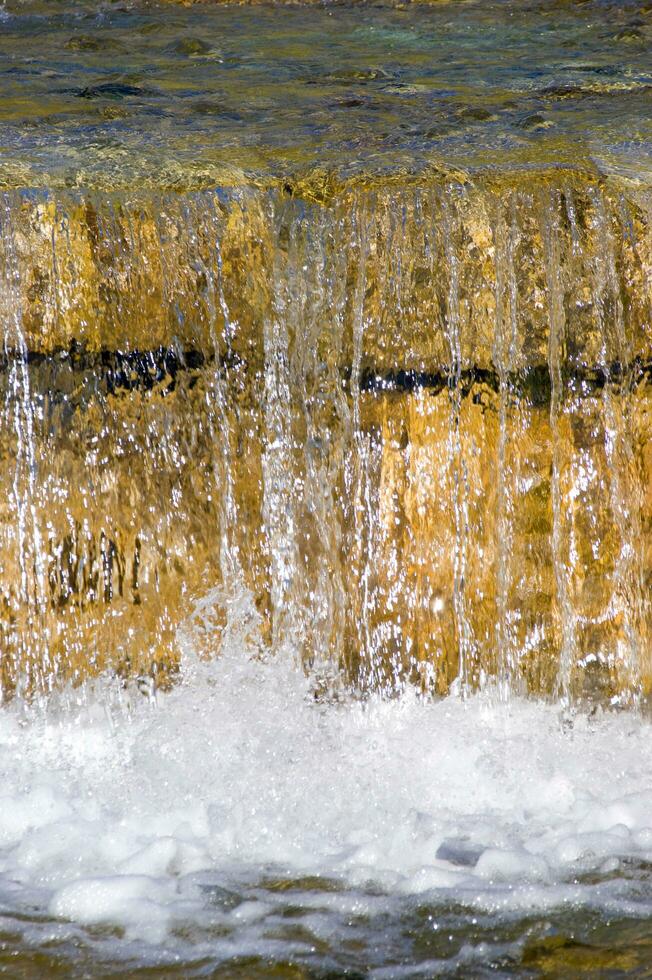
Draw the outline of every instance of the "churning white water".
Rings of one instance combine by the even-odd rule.
[[[220,962],[249,956],[313,963],[341,962],[348,945],[353,956],[364,930],[375,932],[375,948],[388,940],[391,922],[424,903],[431,911],[419,927],[436,937],[452,907],[469,924],[495,914],[502,921],[590,908],[609,918],[652,913],[652,889],[639,869],[652,860],[652,769],[650,724],[632,713],[562,717],[559,706],[515,700],[506,705],[486,696],[428,702],[409,692],[395,700],[318,704],[301,672],[286,662],[259,659],[234,638],[219,659],[208,664],[186,659],[182,684],[153,700],[111,687],[69,694],[66,708],[29,721],[14,704],[0,714],[0,930],[20,936],[22,945],[85,944],[113,958],[137,956],[140,962]],[[368,950],[364,955],[372,976],[429,975],[487,953],[485,943],[457,942],[451,933],[450,955],[415,963],[378,953],[378,971]]]

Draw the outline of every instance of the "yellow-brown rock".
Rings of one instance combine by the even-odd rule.
[[[179,662],[179,628],[191,621],[201,650],[218,650],[234,595],[251,594],[259,644],[290,647],[325,684],[340,676],[359,686],[392,689],[408,680],[440,694],[456,682],[471,688],[494,682],[513,689],[607,697],[650,687],[648,586],[652,568],[651,439],[648,376],[652,362],[649,203],[644,192],[585,182],[541,179],[508,187],[454,182],[341,188],[319,201],[276,190],[240,189],[191,195],[10,195],[0,258],[6,331],[0,435],[0,578],[3,690],[31,690],[112,667],[126,674],[155,672],[161,684]],[[216,596],[206,629],[191,616],[198,599]]]

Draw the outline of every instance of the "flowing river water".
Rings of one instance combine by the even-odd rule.
[[[9,976],[303,977],[648,976],[652,974],[652,766],[649,713],[652,684],[652,201],[649,4],[609,2],[255,5],[7,0],[0,9],[0,693],[0,973]]]

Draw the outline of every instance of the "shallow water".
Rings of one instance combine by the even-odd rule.
[[[506,659],[510,682],[516,666],[504,628],[477,673],[483,694],[422,699],[398,671],[391,696],[318,700],[331,677],[305,678],[284,627],[304,609],[304,591],[340,641],[333,614],[343,588],[320,558],[310,587],[288,497],[293,447],[310,463],[322,452],[321,428],[293,443],[288,405],[291,377],[304,402],[305,378],[324,366],[301,353],[316,347],[335,290],[352,319],[350,344],[330,342],[324,385],[340,392],[336,403],[359,461],[357,556],[336,534],[319,545],[365,573],[348,591],[357,600],[377,566],[369,459],[385,475],[385,521],[397,529],[402,466],[423,458],[413,482],[444,470],[427,446],[445,446],[452,479],[440,496],[455,503],[454,546],[424,567],[442,569],[453,553],[453,629],[448,634],[464,653],[465,587],[473,584],[466,554],[491,571],[462,492],[449,496],[473,456],[481,460],[473,490],[492,512],[482,479],[498,485],[498,614],[487,605],[491,587],[476,586],[490,622],[510,625],[510,588],[526,565],[517,547],[515,492],[537,492],[522,539],[537,534],[535,574],[554,567],[535,616],[556,605],[563,640],[539,659],[532,690],[552,690],[557,655],[572,667],[576,627],[588,625],[583,670],[603,656],[619,671],[626,664],[620,632],[635,634],[637,607],[648,608],[644,555],[637,564],[639,510],[645,532],[648,388],[633,383],[649,361],[646,241],[649,207],[643,193],[635,203],[613,188],[651,183],[650,71],[652,17],[647,3],[469,2],[407,8],[195,6],[7,0],[0,9],[1,185],[22,190],[3,197],[5,424],[13,508],[2,518],[10,539],[17,527],[19,563],[26,586],[18,597],[30,615],[19,647],[53,686],[44,608],[67,643],[83,618],[109,625],[90,645],[72,643],[78,665],[117,663],[126,676],[138,667],[115,652],[131,633],[113,593],[114,556],[124,613],[151,629],[176,667],[173,599],[165,601],[160,569],[173,568],[183,598],[198,597],[190,572],[200,541],[214,560],[240,553],[234,543],[243,532],[245,564],[266,539],[271,557],[271,646],[252,649],[250,596],[228,596],[235,621],[220,622],[221,657],[210,664],[197,659],[196,633],[176,637],[183,652],[176,686],[155,694],[152,680],[103,677],[53,694],[46,708],[27,707],[18,697],[0,712],[0,974],[15,977],[219,977],[652,976],[652,771],[649,721],[643,713],[572,710],[543,701],[500,698],[489,680],[499,640],[510,654]],[[256,336],[259,366],[240,387],[245,372],[208,370],[237,314],[252,362]],[[226,185],[282,183],[226,230]],[[224,439],[224,475],[213,475],[227,395],[255,452]],[[579,170],[550,195],[519,177],[517,195],[500,182],[514,171]],[[305,499],[322,499],[327,522],[341,483],[331,468],[307,470],[314,475]],[[133,576],[125,578],[124,559],[105,527],[134,533]],[[98,497],[120,459],[132,493],[115,490],[109,504]],[[464,174],[480,175],[491,189],[490,223]],[[338,198],[339,181],[378,181],[379,202],[364,191]],[[458,287],[468,260],[469,328],[460,323]],[[516,404],[516,372],[544,377],[544,396],[531,385]],[[423,543],[446,523],[438,514],[414,524]],[[221,515],[206,505],[244,470]],[[89,514],[96,514],[100,546],[86,561]],[[611,617],[619,656],[613,657],[598,630]],[[411,392],[436,380],[432,412]],[[191,549],[165,551],[167,523]],[[447,174],[440,212],[428,176]],[[175,395],[167,361],[188,370]],[[40,517],[60,566],[48,566]],[[417,174],[423,190],[382,178]],[[149,559],[140,525],[153,513]],[[440,313],[415,301],[441,293]],[[410,441],[397,406],[411,405]],[[257,250],[267,240],[268,281]],[[391,588],[378,608],[396,612]],[[187,363],[177,335],[194,343]],[[218,194],[157,193],[219,188]],[[181,507],[179,473],[190,481]],[[340,379],[352,379],[349,407]],[[437,590],[432,614],[446,607]]]
[[[86,691],[68,692],[45,716],[28,718],[15,707],[0,715],[2,801],[0,812],[0,970],[12,976],[289,976],[500,976],[647,975],[651,956],[647,919],[652,909],[652,778],[649,722],[633,714],[563,714],[558,706],[516,700],[507,706],[487,694],[467,700],[424,701],[409,691],[394,700],[320,704],[293,666],[256,659],[236,645],[214,664],[186,661],[181,686],[154,701],[105,679]]]
[[[652,26],[649,8],[642,3],[457,3],[381,9],[342,5],[305,8],[82,2],[57,4],[26,0],[7,0],[0,23],[0,121],[3,131],[3,182],[4,186],[202,187],[287,176],[314,166],[344,177],[368,173],[423,171],[433,166],[468,170],[572,166],[617,173],[650,182],[652,139],[649,105],[652,76],[649,60]]]

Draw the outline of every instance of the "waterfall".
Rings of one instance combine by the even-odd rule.
[[[186,193],[6,193],[1,203],[0,283],[3,330],[1,446],[4,484],[0,506],[3,696],[35,694],[109,669],[165,686],[178,670],[184,623],[207,656],[219,655],[220,639],[244,607],[261,649],[302,664],[323,695],[340,687],[391,694],[410,684],[433,694],[496,685],[504,698],[514,691],[627,703],[648,692],[650,473],[650,195],[570,176],[556,181],[414,182],[403,186],[345,187],[324,201],[301,200],[290,187]],[[211,595],[210,627],[192,620],[192,610]]]
[[[3,572],[7,588],[4,594],[2,639],[6,642],[7,650],[3,651],[1,677],[9,676],[8,690],[15,687],[20,694],[34,684],[50,689],[54,680],[56,665],[50,657],[48,627],[43,617],[47,602],[46,563],[41,528],[46,487],[37,484],[35,427],[43,411],[43,401],[32,394],[28,361],[29,355],[22,324],[21,272],[17,260],[13,215],[16,200],[9,194],[3,194],[0,200],[0,232],[1,256],[0,289],[2,296],[4,330],[3,347],[6,377],[2,425],[9,435],[9,451],[6,441],[2,455],[8,464],[5,479],[9,482],[3,526]]]

